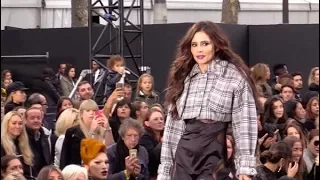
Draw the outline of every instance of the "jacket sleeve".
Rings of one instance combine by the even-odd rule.
[[[115,145],[112,145],[111,148],[108,148],[107,153],[107,154],[109,161],[109,170],[107,178],[107,180],[126,180],[126,175],[125,177],[124,171],[123,171],[116,173],[115,172],[116,166],[115,168],[116,164],[116,160],[117,162],[115,152],[113,148],[115,148]]]
[[[121,79],[122,75],[118,73],[114,72],[112,72],[108,74],[107,77],[107,81],[106,81],[108,86],[115,86],[117,82]]]
[[[140,143],[140,145],[144,147],[147,151],[149,156],[149,163],[160,164],[160,159],[162,143],[158,143],[155,147],[153,144],[153,140],[151,135],[146,134],[141,138]]]
[[[67,83],[63,77],[62,79],[61,77],[60,82],[61,89],[63,96],[70,96],[68,95],[72,92],[69,91],[68,85],[68,81]]]
[[[138,177],[139,180],[148,180],[150,179],[149,174],[148,166],[149,162],[149,159],[147,150],[145,148],[141,146],[140,149],[141,153],[141,157],[142,157],[144,162],[143,164],[144,168],[143,166],[144,169]]]
[[[253,95],[251,88],[244,78],[240,83],[238,88],[235,90],[233,99],[232,114],[232,121],[233,135],[235,138],[236,148],[235,163],[237,171],[237,175],[252,175],[252,176],[256,175],[256,161],[255,154],[258,134],[257,121],[255,101]]]
[[[183,120],[174,120],[169,112],[166,120],[166,124],[163,137],[163,141],[161,151],[160,164],[158,170],[158,175],[157,180],[171,180],[171,177],[175,170],[174,163],[175,156],[175,152],[181,137],[185,129],[185,125]]]

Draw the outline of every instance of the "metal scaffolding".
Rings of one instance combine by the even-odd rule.
[[[96,61],[101,67],[106,68],[105,65],[98,61],[99,58],[103,58],[105,59],[115,54],[120,55],[126,59],[126,61],[133,61],[134,65],[135,65],[137,74],[132,70],[128,69],[131,73],[138,78],[141,72],[140,71],[139,66],[144,66],[143,37],[144,16],[143,1],[145,0],[131,0],[131,3],[127,5],[128,1],[124,2],[124,0],[88,0],[88,17],[89,45],[89,58],[90,70],[91,68],[92,60]],[[94,42],[93,38],[92,31],[93,24],[92,19],[92,15],[97,15],[103,19],[107,22],[98,37]],[[134,53],[131,47],[133,43],[138,43],[135,41],[139,41],[139,47],[135,47],[139,53]],[[104,35],[109,36],[107,42],[101,42]],[[137,19],[137,23],[133,23],[130,19],[135,14],[135,19]],[[105,49],[108,48],[108,54],[98,54]],[[129,34],[134,37],[129,41],[126,35]],[[137,11],[137,13],[132,13],[133,9]],[[107,1],[109,3],[106,5],[103,3]]]

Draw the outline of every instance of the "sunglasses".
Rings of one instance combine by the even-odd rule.
[[[319,146],[319,140],[315,140],[317,141],[314,141],[314,144],[313,142],[314,146]]]

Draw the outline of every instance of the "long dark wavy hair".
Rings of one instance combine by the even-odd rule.
[[[176,102],[181,95],[184,89],[184,81],[191,71],[196,62],[193,58],[191,51],[191,42],[193,38],[196,33],[201,31],[207,34],[210,38],[214,45],[215,49],[215,58],[219,58],[235,65],[244,78],[246,78],[253,91],[253,94],[255,98],[256,106],[260,106],[258,103],[258,95],[256,91],[255,85],[251,77],[251,73],[249,69],[240,56],[232,51],[230,43],[228,39],[221,29],[214,23],[209,21],[202,21],[197,23],[192,26],[181,40],[178,46],[175,59],[172,64],[169,74],[168,81],[168,86],[166,90],[166,99],[165,103],[166,107],[171,106],[169,110],[173,118],[176,119],[178,114],[176,104]]]

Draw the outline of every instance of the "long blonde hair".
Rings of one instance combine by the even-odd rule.
[[[80,111],[74,108],[70,108],[63,111],[59,117],[56,123],[55,129],[55,133],[57,136],[64,135],[66,132],[66,130],[72,127],[76,126],[80,124]]]
[[[308,79],[308,83],[309,87],[313,82],[314,84],[314,79],[315,73],[318,69],[319,71],[319,67],[315,67],[311,69]]]
[[[1,143],[5,151],[6,155],[16,155],[16,150],[17,148],[14,143],[12,136],[9,134],[8,129],[9,121],[11,120],[13,116],[17,116],[23,119],[17,111],[11,111],[6,114],[3,119],[1,123]],[[27,134],[25,127],[24,127],[22,132],[21,133],[17,138],[19,143],[18,144],[19,148],[21,152],[24,163],[30,166],[34,165],[33,164],[33,158],[34,156],[31,150]]]
[[[81,118],[80,123],[80,128],[83,133],[84,134],[86,138],[92,138],[100,141],[103,142],[105,141],[106,130],[103,127],[99,126],[97,128],[94,133],[96,134],[93,136],[90,134],[89,129],[91,127],[87,127],[87,126],[84,121],[82,115],[84,111],[91,110],[95,111],[99,110],[98,106],[96,102],[90,99],[88,100],[84,100],[80,105],[79,109]]]
[[[136,97],[138,97],[140,93],[141,90],[142,92],[141,87],[141,86],[143,79],[143,78],[148,77],[151,79],[152,85],[150,94],[151,93],[152,93],[154,89],[154,79],[152,75],[145,73],[141,75],[138,80],[136,90]]]

